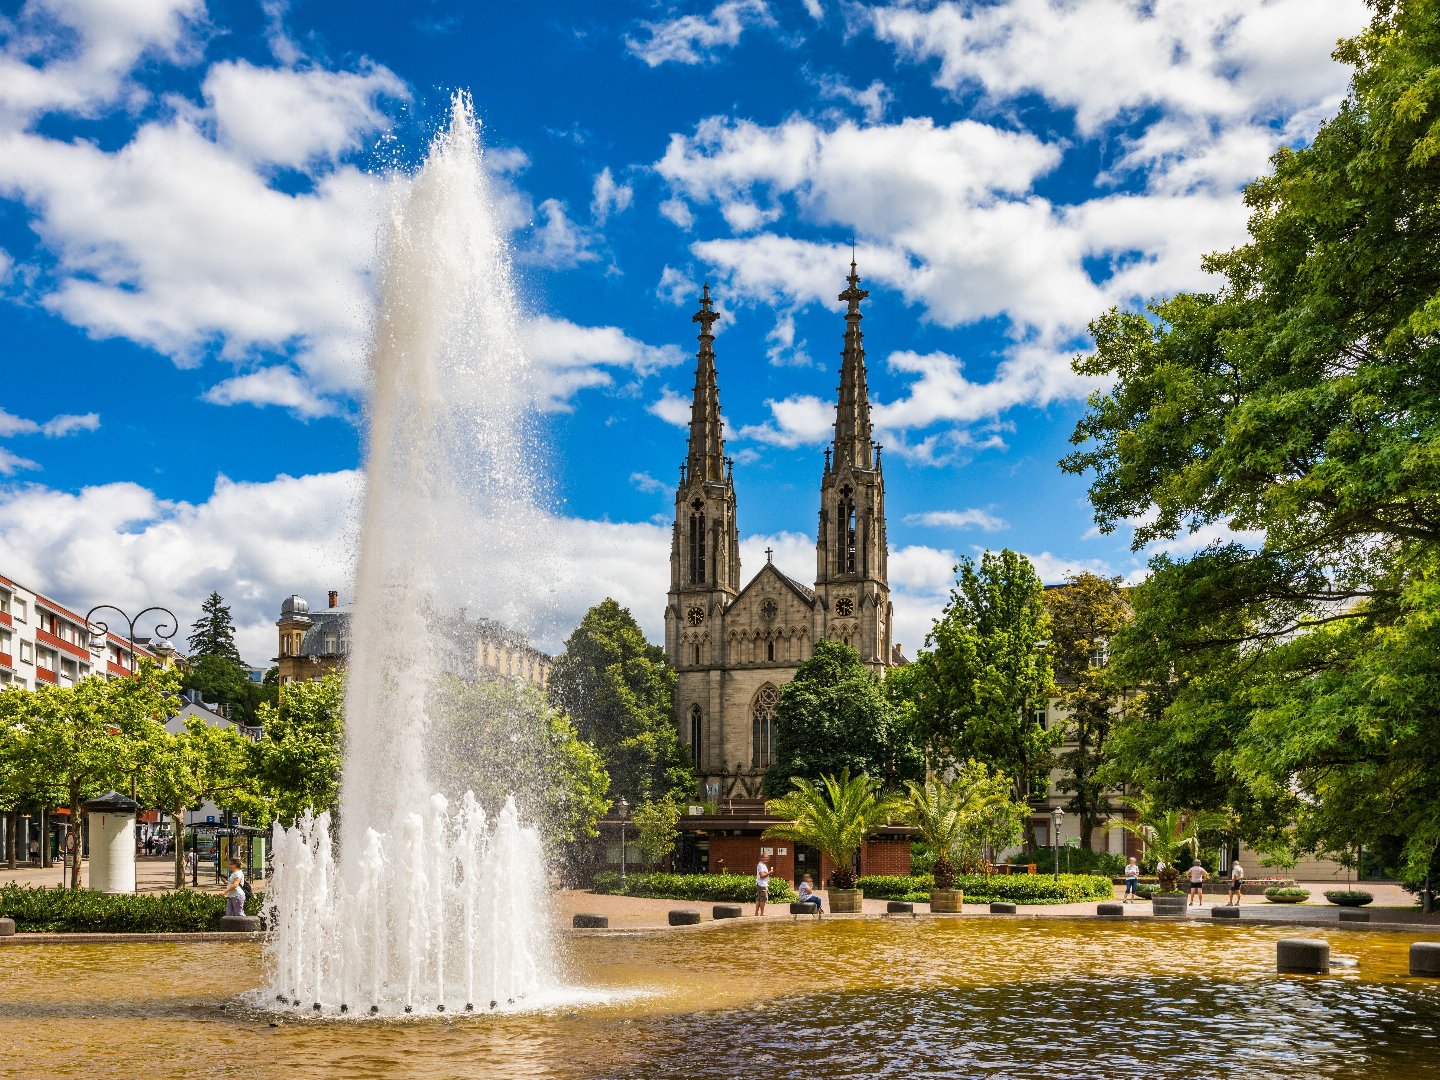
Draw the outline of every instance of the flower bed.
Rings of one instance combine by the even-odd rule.
[[[749,875],[724,874],[628,873],[624,888],[620,886],[618,873],[607,872],[596,875],[591,891],[598,893],[698,902],[745,903],[755,901],[755,879]],[[795,894],[788,881],[773,875],[769,880],[769,898],[771,902],[784,903],[795,899]]]
[[[1005,901],[1026,904],[1059,904],[1095,900],[1108,900],[1114,896],[1110,879],[1100,875],[1060,875],[1057,881],[1052,875],[1022,875],[957,875],[954,888],[963,891],[967,903]],[[928,902],[933,880],[930,876],[905,876],[873,875],[859,878],[858,884],[867,898],[919,902]]]
[[[1288,903],[1292,904],[1305,902],[1310,897],[1310,891],[1302,888],[1292,887],[1271,887],[1264,891],[1265,898],[1269,901],[1277,903]]]
[[[219,894],[186,890],[170,892],[114,895],[82,890],[8,885],[0,889],[0,916],[14,919],[19,932],[158,933],[206,932],[216,930],[225,911],[226,901]],[[246,914],[258,915],[262,901],[259,896],[246,903]]]

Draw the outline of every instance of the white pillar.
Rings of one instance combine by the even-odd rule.
[[[89,888],[94,891],[118,894],[131,894],[136,891],[135,836],[137,805],[125,796],[112,791],[86,803],[82,808],[89,818]]]

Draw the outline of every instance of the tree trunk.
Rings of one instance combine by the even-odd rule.
[[[40,831],[40,864],[42,869],[52,867],[50,852],[49,830],[50,818],[48,809],[42,806],[39,813]]]
[[[14,870],[18,868],[19,824],[20,815],[18,808],[11,811],[6,817],[6,825],[8,836],[7,853],[9,869]]]
[[[72,825],[72,829],[76,830],[75,847],[75,856],[72,861],[70,872],[70,888],[79,890],[80,884],[80,874],[81,858],[84,848],[79,832],[81,819],[79,785],[72,785],[70,796],[70,813]]]
[[[172,832],[174,839],[174,862],[175,886],[176,890],[185,888],[185,863],[183,846],[183,806],[177,806],[171,813]]]

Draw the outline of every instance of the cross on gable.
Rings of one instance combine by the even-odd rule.
[[[767,557],[767,564],[773,562],[773,548],[768,547],[764,550]]]

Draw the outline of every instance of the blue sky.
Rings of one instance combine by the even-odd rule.
[[[375,0],[29,0],[0,6],[0,571],[76,605],[170,603],[187,622],[212,587],[232,600],[248,659],[268,659],[280,599],[349,586],[367,323],[386,170],[415,164],[457,88],[473,93],[525,295],[526,338],[543,374],[541,399],[556,467],[557,605],[536,622],[537,639],[552,648],[590,603],[615,594],[658,639],[667,577],[668,525],[692,377],[696,290],[708,278],[724,315],[716,348],[749,576],[768,544],[792,576],[810,577],[821,454],[829,430],[843,328],[838,301],[853,239],[865,284],[870,385],[886,456],[897,636],[913,652],[944,600],[955,556],[1007,545],[1031,555],[1048,581],[1081,567],[1134,577],[1145,565],[1125,534],[1095,535],[1080,481],[1056,469],[1090,386],[1069,371],[1088,320],[1108,307],[1206,285],[1198,258],[1244,238],[1242,187],[1280,143],[1303,144],[1342,97],[1347,78],[1328,53],[1367,18],[1361,0],[941,0],[723,0],[719,3],[385,3]]]

